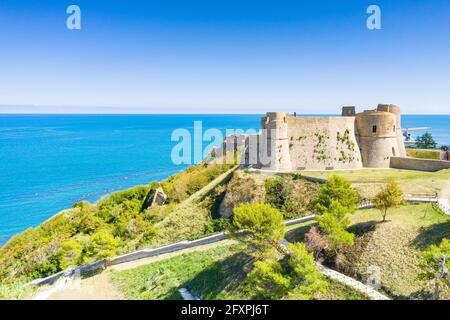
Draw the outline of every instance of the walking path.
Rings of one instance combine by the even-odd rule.
[[[117,290],[112,284],[110,278],[111,271],[119,271],[131,269],[144,265],[163,260],[176,256],[195,251],[204,251],[219,246],[230,245],[236,241],[228,239],[222,241],[163,254],[156,256],[141,259],[110,266],[102,272],[93,276],[87,278],[79,279],[64,276],[59,279],[54,286],[43,287],[33,298],[33,300],[124,300],[125,298],[122,293]]]
[[[326,276],[330,278],[346,285],[366,294],[369,297],[374,300],[391,300],[390,298],[378,292],[377,290],[354,279],[336,271],[324,266],[321,264],[316,262],[316,265],[321,272]]]

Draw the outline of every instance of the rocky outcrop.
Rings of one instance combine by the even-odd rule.
[[[167,196],[161,187],[159,187],[155,192],[151,203],[150,208],[160,205],[162,205],[166,202],[167,198]]]

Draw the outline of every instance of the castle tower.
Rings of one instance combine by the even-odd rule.
[[[343,116],[350,117],[354,117],[355,115],[355,106],[344,106],[343,108],[342,106],[342,111],[341,115]]]
[[[262,119],[263,136],[264,144],[261,149],[262,158],[266,157],[262,162],[262,167],[265,169],[281,171],[290,171],[292,168],[289,150],[288,129],[288,114],[285,112],[268,112],[266,117]]]
[[[358,136],[360,150],[364,167],[375,168],[390,168],[390,156],[399,156],[402,152],[399,147],[397,134],[398,128],[398,119],[397,115],[391,112],[381,111],[384,107],[374,110],[365,111],[356,115],[356,125]]]
[[[406,157],[406,150],[404,144],[404,139],[402,134],[401,125],[401,116],[400,107],[397,106],[392,104],[379,104],[377,108],[378,111],[388,112],[393,113],[396,117],[396,132],[398,143],[398,148],[399,152],[398,156],[402,157]]]

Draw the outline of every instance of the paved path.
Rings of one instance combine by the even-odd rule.
[[[330,278],[346,285],[366,294],[369,297],[374,300],[391,300],[390,298],[380,293],[373,288],[358,281],[352,278],[338,272],[322,265],[323,264],[316,263],[316,265],[321,272],[326,276]]]
[[[228,239],[223,241],[185,249],[152,257],[131,261],[108,267],[105,271],[91,277],[82,279],[74,279],[70,277],[61,277],[52,287],[42,287],[40,291],[34,296],[33,300],[122,300],[126,298],[122,294],[111,282],[110,277],[111,271],[119,271],[131,269],[186,253],[196,251],[205,251],[217,246],[230,245],[236,241]]]

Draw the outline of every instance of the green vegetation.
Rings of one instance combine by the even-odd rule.
[[[333,204],[333,201],[338,202],[342,207],[346,209],[348,213],[352,213],[356,211],[357,206],[359,202],[359,196],[357,192],[351,187],[351,183],[342,177],[333,175],[329,178],[327,182],[320,190],[317,196],[314,200],[314,204],[317,210],[321,212],[329,211]]]
[[[310,230],[305,236],[305,241],[307,249],[314,254],[315,258],[319,259],[323,252],[328,262],[335,261],[339,258],[339,252],[346,247],[354,246],[354,234],[347,230],[351,222],[347,214],[355,212],[359,201],[359,195],[351,186],[350,182],[339,176],[332,176],[321,189],[314,201],[317,211],[316,220],[318,223],[319,228],[313,227]]]
[[[18,281],[18,282],[12,284],[0,285],[0,300],[21,300],[30,299],[35,292],[36,291],[36,287],[29,285],[22,281]]]
[[[160,184],[168,197],[170,203],[179,203],[185,200],[211,182],[221,174],[235,166],[233,165],[225,165],[211,164],[209,165],[202,164],[190,167],[186,170],[171,177]]]
[[[440,160],[440,150],[432,150],[414,149],[406,149],[407,156],[409,157],[425,159],[429,159]]]
[[[420,276],[421,279],[430,280],[434,280],[434,286],[433,299],[438,300],[443,286],[450,287],[450,275],[449,271],[450,267],[450,241],[447,239],[443,239],[439,245],[431,245],[423,254],[424,261],[423,262],[422,267],[424,271]]]
[[[303,179],[298,175],[288,175],[290,176],[285,176],[270,178],[266,178],[265,183],[266,201],[274,207],[281,210],[285,219],[289,219],[304,216],[310,213],[314,208],[312,201],[321,187],[318,184],[309,182]]]
[[[395,181],[391,181],[374,197],[373,202],[375,206],[381,213],[384,222],[386,221],[386,217],[388,209],[398,207],[405,202],[403,198],[403,192],[399,186]]]
[[[271,255],[271,249],[279,249],[280,245],[279,242],[284,238],[285,231],[282,213],[277,209],[272,207],[268,204],[262,203],[256,203],[254,204],[243,204],[234,209],[234,214],[232,220],[233,225],[232,236],[245,244],[249,253],[256,257],[262,258]],[[246,232],[239,232],[242,228]]]
[[[337,173],[332,171],[304,171],[301,175],[324,179],[328,179],[332,176],[337,174],[342,177],[351,182],[353,186],[363,198],[373,198],[383,186],[391,180],[395,180],[400,186],[405,193],[438,193],[448,182],[450,178],[450,169],[433,172],[425,172],[409,170],[389,169],[363,169],[359,170],[341,170]]]
[[[36,228],[32,228],[14,237],[0,249],[0,284],[8,284],[22,279],[27,280],[51,275],[72,265],[80,265],[135,250],[140,248],[204,235],[213,231],[213,218],[211,212],[214,206],[213,199],[207,194],[203,194],[202,203],[198,204],[195,198],[184,200],[194,194],[220,175],[229,170],[232,166],[201,163],[164,181],[161,185],[168,196],[168,204],[158,207],[150,208],[151,200],[160,183],[154,182],[147,186],[140,186],[114,193],[102,199],[96,204],[81,202],[55,216]],[[197,213],[197,208],[202,208]]]
[[[419,274],[423,272],[421,265],[423,252],[431,245],[438,245],[443,239],[450,239],[450,218],[437,211],[429,204],[421,204],[419,205],[405,205],[390,210],[389,220],[383,223],[379,223],[379,213],[378,209],[359,210],[356,214],[351,216],[352,223],[349,230],[357,235],[355,239],[355,246],[342,253],[341,259],[335,267],[340,271],[365,282],[370,274],[370,266],[378,266],[381,270],[381,279],[382,289],[392,296],[398,299],[427,299],[432,296],[433,288],[433,283],[419,278]],[[450,292],[448,288],[442,292],[441,299],[450,299]]]
[[[202,163],[164,181],[115,193],[102,199],[95,204],[79,203],[55,216],[35,229],[30,229],[10,240],[0,251],[0,298],[27,298],[33,288],[20,285],[30,279],[50,275],[73,265],[79,265],[146,247],[155,247],[178,241],[195,239],[227,228],[241,244],[221,245],[207,251],[185,254],[130,270],[112,273],[113,282],[131,299],[180,299],[178,289],[183,287],[206,299],[246,299],[259,298],[282,299],[365,299],[366,297],[352,289],[325,278],[315,269],[314,258],[341,272],[364,282],[370,275],[369,269],[374,266],[382,269],[382,289],[393,297],[403,299],[432,297],[436,289],[430,277],[420,276],[437,269],[425,259],[440,249],[441,240],[450,237],[450,217],[442,215],[429,204],[400,206],[401,190],[440,190],[450,177],[450,170],[433,173],[398,170],[365,170],[339,171],[340,178],[329,171],[305,173],[312,176],[329,179],[325,185],[308,182],[296,174],[267,177],[246,171],[235,171],[236,167]],[[374,192],[381,190],[375,202],[385,216],[389,207],[389,220],[380,224],[379,209],[356,210],[362,185]],[[294,226],[284,227],[283,219],[307,215],[310,211],[318,214],[317,220]],[[168,196],[166,204],[150,208],[154,193],[161,186]],[[450,297],[450,289],[440,282],[439,295],[442,300]],[[391,179],[396,179],[400,184],[395,186]],[[284,238],[292,243],[285,246]]]
[[[354,234],[347,231],[348,228],[351,222],[347,214],[349,210],[339,202],[333,199],[329,207],[330,208],[326,208],[322,215],[318,215],[316,218],[321,231],[325,234],[328,249],[336,254],[339,249],[343,246],[352,246],[354,243]]]
[[[226,245],[204,251],[200,251],[188,253],[165,260],[142,266],[134,269],[111,273],[113,282],[125,295],[129,299],[147,300],[154,299],[182,299],[177,289],[186,288],[191,292],[207,300],[216,299],[226,299],[230,300],[241,299],[245,300],[254,298],[254,293],[246,280],[252,264],[252,258],[242,253],[243,245]],[[328,284],[328,292],[316,295],[320,299],[342,300],[359,299],[368,299],[364,295],[353,289],[326,278],[324,279]],[[290,299],[299,299],[295,289],[283,298]]]
[[[326,291],[326,283],[321,272],[316,269],[313,254],[309,253],[303,243],[291,243],[286,246],[281,242],[285,235],[285,231],[282,213],[268,204],[257,203],[253,204],[244,204],[234,209],[232,236],[245,244],[245,250],[258,260],[254,261],[253,269],[248,276],[248,283],[257,299],[280,299],[295,289],[298,296],[304,299],[312,299],[317,295]]]
[[[226,193],[224,197],[223,202],[220,208],[220,213],[223,215],[228,217],[232,215],[234,208],[243,203],[265,202],[265,197],[264,182],[259,180],[259,176],[239,171],[236,171],[226,187]]]
[[[433,138],[431,134],[432,133],[426,132],[425,133],[421,135],[416,138],[416,143],[415,143],[418,148],[430,149],[434,149],[436,147],[437,143]]]
[[[288,244],[289,252],[285,258],[280,260],[271,259],[255,261],[253,269],[248,276],[248,281],[257,299],[280,299],[289,294],[289,292],[295,291],[298,299],[305,300],[311,299],[327,290],[327,284],[321,272],[317,270],[314,261],[313,255],[307,251],[304,244],[300,243]]]

